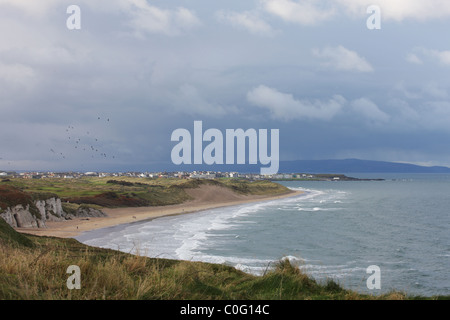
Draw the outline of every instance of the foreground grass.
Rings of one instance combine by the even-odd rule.
[[[306,276],[286,262],[282,263],[274,270],[261,277],[252,276],[226,266],[202,263],[149,258],[102,249],[87,247],[74,240],[43,238],[33,239],[37,247],[26,249],[8,246],[0,246],[0,299],[49,299],[53,300],[68,299],[118,299],[122,300],[137,299],[160,299],[164,300],[185,299],[326,299],[362,299],[373,298],[345,290],[332,282],[321,285]],[[66,270],[69,265],[78,265],[81,270],[81,290],[69,290],[66,285],[67,277]],[[404,299],[402,295],[395,294],[380,297],[382,299]]]
[[[152,258],[129,254],[113,250],[90,247],[75,240],[35,236],[19,234],[0,219],[0,235],[7,235],[0,238],[0,299],[17,300],[52,300],[83,299],[96,300],[100,299],[117,300],[182,300],[186,299],[193,300],[243,300],[340,299],[408,299],[406,295],[396,292],[378,296],[363,295],[343,288],[333,281],[320,284],[286,261],[282,261],[263,276],[254,276],[223,265]],[[78,265],[81,271],[81,289],[68,290],[66,283],[69,276],[66,272],[69,265]]]

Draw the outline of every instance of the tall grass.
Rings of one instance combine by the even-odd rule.
[[[117,251],[86,246],[73,239],[67,239],[27,236],[33,241],[34,247],[27,247],[20,245],[0,244],[0,299],[41,299],[48,300],[87,299],[91,300],[106,299],[110,300],[159,299],[165,300],[196,299],[283,299],[406,299],[405,295],[396,293],[374,297],[360,294],[341,288],[338,284],[329,282],[320,284],[286,261],[282,261],[263,276],[254,276],[224,265],[150,258],[134,254],[129,254]],[[70,275],[66,272],[69,265],[78,265],[81,271],[81,289],[68,289],[66,282]]]

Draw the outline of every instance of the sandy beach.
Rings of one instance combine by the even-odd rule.
[[[102,210],[108,217],[101,217],[79,218],[56,222],[46,222],[47,228],[18,228],[15,230],[25,233],[43,236],[50,236],[64,238],[70,238],[75,237],[83,232],[103,228],[166,216],[172,215],[187,214],[220,207],[237,205],[254,202],[272,200],[295,196],[304,193],[300,191],[294,191],[282,195],[270,196],[239,195],[226,188],[215,186],[210,186],[203,185],[196,189],[192,189],[185,191],[194,199],[184,203],[175,205],[148,207],[116,208],[106,208]]]

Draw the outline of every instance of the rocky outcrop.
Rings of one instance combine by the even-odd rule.
[[[6,211],[2,212],[0,215],[10,226],[15,227],[34,228],[38,228],[45,227],[45,222],[39,217],[34,216],[30,211],[29,204],[25,207],[22,205],[15,205],[17,206],[7,208]]]
[[[75,217],[96,217],[107,216],[100,210],[84,206],[81,206],[76,210],[69,213],[64,211],[62,206],[61,199],[53,197],[45,200],[35,200],[33,204],[24,205],[20,204],[6,208],[0,215],[10,226],[22,228],[46,228],[46,221],[60,221],[69,220]]]
[[[80,206],[77,210],[76,215],[78,217],[103,217],[107,215],[100,210],[89,207],[84,207]]]

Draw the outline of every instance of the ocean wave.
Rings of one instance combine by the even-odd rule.
[[[297,210],[300,211],[314,212],[321,211],[338,211],[343,209],[341,208],[328,208],[316,207],[310,208],[298,207]]]
[[[366,275],[366,267],[351,267],[347,265],[326,265],[328,266],[320,265],[313,265],[309,264],[309,265],[300,266],[300,270],[311,276],[315,278],[327,278],[331,277],[336,278],[342,278],[350,276],[356,273],[360,273]]]

